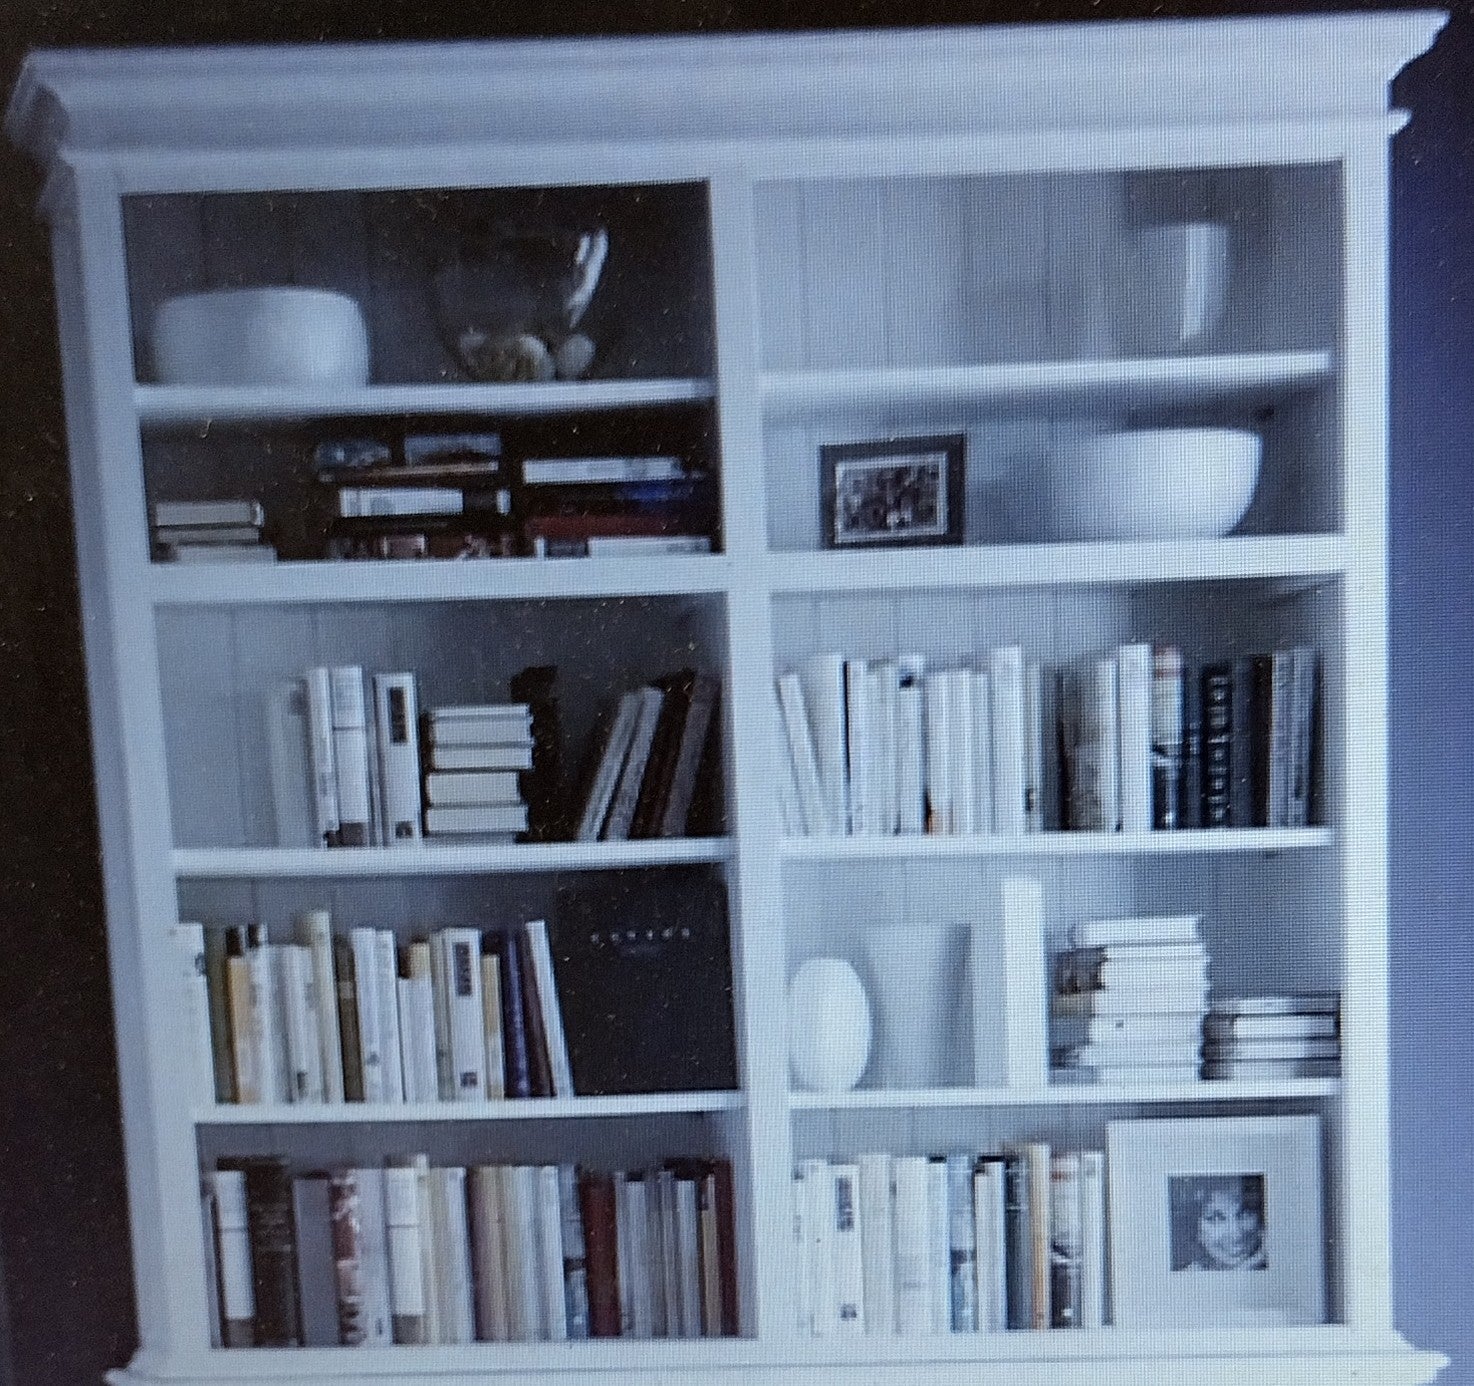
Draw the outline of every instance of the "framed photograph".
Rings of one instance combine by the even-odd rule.
[[[963,539],[964,434],[955,434],[820,446],[822,513],[825,546],[833,549],[868,546],[961,544]]]
[[[1196,1326],[1318,1324],[1325,1319],[1324,1248],[1321,1177],[1322,1143],[1319,1117],[1308,1116],[1110,1121],[1107,1127],[1112,1299],[1116,1326],[1174,1330]]]

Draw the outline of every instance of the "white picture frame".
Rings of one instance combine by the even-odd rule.
[[[1176,1330],[1205,1326],[1270,1326],[1323,1323],[1326,1314],[1322,1177],[1321,1119],[1307,1115],[1111,1121],[1107,1126],[1111,1281],[1114,1321],[1118,1327]]]

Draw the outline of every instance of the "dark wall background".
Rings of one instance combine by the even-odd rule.
[[[0,245],[5,307],[0,316],[0,408],[9,442],[0,463],[0,851],[5,879],[0,906],[0,1293],[0,1378],[24,1386],[90,1386],[134,1349],[133,1305],[81,648],[46,241],[32,211],[40,180],[18,154],[0,149]],[[1401,78],[1396,95],[1416,117],[1395,145],[1392,640],[1394,1108],[1394,1263],[1399,1326],[1414,1343],[1451,1353],[1448,1386],[1474,1383],[1468,1264],[1474,1241],[1474,1125],[1469,1118],[1470,998],[1474,991],[1474,809],[1469,700],[1474,642],[1474,161],[1474,0],[1455,0],[1455,19],[1432,53]],[[576,0],[521,0],[515,11],[436,0],[299,0],[236,6],[196,0],[160,5],[141,0],[0,0],[0,78],[7,93],[24,52],[34,47],[637,32],[1165,17],[1412,6],[1302,3],[1154,3],[1150,0],[911,0],[650,0],[639,6]]]

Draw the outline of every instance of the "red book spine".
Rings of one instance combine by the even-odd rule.
[[[589,1172],[581,1176],[579,1190],[585,1245],[586,1282],[589,1305],[589,1328],[591,1337],[620,1337],[621,1317],[618,1272],[616,1209],[613,1178],[609,1174]]]

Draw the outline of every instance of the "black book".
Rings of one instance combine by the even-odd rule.
[[[1237,657],[1231,661],[1232,692],[1230,704],[1229,827],[1244,828],[1260,825],[1262,821],[1256,813],[1254,788],[1255,730],[1258,718],[1255,661],[1253,657]]]
[[[294,1223],[302,1338],[305,1346],[338,1346],[340,1341],[337,1288],[337,1262],[334,1254],[329,1175],[317,1171],[292,1180]]]
[[[1030,1329],[1034,1327],[1034,1284],[1031,1195],[1027,1154],[1020,1148],[1010,1148],[1004,1154],[1004,1234],[1007,1329]]]
[[[257,1346],[286,1347],[302,1346],[295,1229],[293,1215],[293,1184],[284,1158],[273,1156],[223,1158],[217,1162],[220,1169],[239,1170],[244,1174],[256,1315],[254,1341]]]
[[[1202,758],[1203,710],[1201,671],[1194,663],[1184,667],[1183,684],[1183,722],[1182,755],[1179,771],[1178,804],[1178,828],[1195,829],[1203,826],[1203,762]]]
[[[575,1091],[583,1096],[734,1089],[736,1085],[732,979],[725,895],[720,882],[704,876],[674,886],[667,880],[635,884],[614,896],[571,889],[561,892],[550,935]]]
[[[1201,734],[1201,826],[1207,828],[1227,827],[1230,823],[1230,793],[1232,762],[1232,702],[1234,685],[1231,661],[1214,661],[1203,666],[1200,679],[1202,729]]]
[[[557,669],[553,664],[526,667],[509,681],[511,701],[528,704],[531,714],[532,738],[532,769],[519,774],[519,789],[528,808],[529,827],[522,840],[538,842],[557,841],[569,835],[564,817],[561,753],[561,717],[555,688]]]
[[[630,838],[648,838],[661,835],[658,830],[669,793],[677,755],[690,708],[697,675],[693,669],[685,668],[652,681],[665,695],[657,723],[629,834]]]
[[[523,991],[520,938],[512,931],[492,931],[484,935],[484,949],[498,958],[500,983],[506,1096],[510,1098],[528,1098],[534,1096],[528,1041],[526,1014],[526,998]]]

